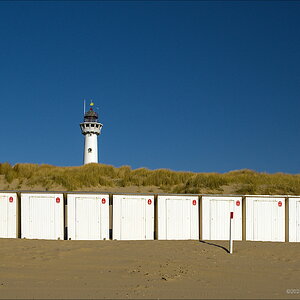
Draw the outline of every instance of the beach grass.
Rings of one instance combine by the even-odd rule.
[[[11,165],[6,162],[0,164],[0,174],[3,178],[5,187],[12,186],[13,181],[18,188],[25,185],[32,189],[37,186],[50,190],[58,186],[68,191],[85,190],[92,188],[99,188],[128,187],[132,186],[141,187],[157,187],[162,191],[168,193],[180,193],[184,194],[191,193],[204,193],[221,194],[228,190],[232,194],[278,194],[300,195],[300,174],[295,175],[282,173],[270,174],[247,169],[231,171],[226,173],[202,173],[178,171],[174,171],[167,169],[160,169],[152,170],[145,168],[132,169],[130,166],[115,167],[110,165],[92,163],[87,165],[72,167],[61,167],[44,164],[30,164],[26,163]]]

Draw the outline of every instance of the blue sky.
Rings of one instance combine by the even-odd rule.
[[[245,168],[272,173],[277,172],[300,173],[300,140],[299,136],[300,120],[300,1],[293,1],[66,1],[0,1],[0,97],[1,101],[0,162],[19,163],[44,163],[62,166],[82,165],[84,140],[78,124],[83,120],[83,99],[93,99],[99,110],[100,120],[104,125],[99,141],[99,162],[116,166],[129,165],[134,168],[145,167],[152,169],[163,168],[201,172],[223,172]]]

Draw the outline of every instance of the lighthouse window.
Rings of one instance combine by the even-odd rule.
[[[87,123],[86,125],[87,129],[89,126]]]
[[[99,125],[96,125],[97,128],[99,128]]]
[[[94,124],[91,124],[91,127],[94,127]]]
[[[88,148],[88,153],[91,153],[92,152],[92,148]]]

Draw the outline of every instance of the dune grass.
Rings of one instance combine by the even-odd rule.
[[[46,190],[50,190],[55,187],[59,186],[68,191],[84,190],[88,191],[91,188],[107,188],[136,186],[140,187],[155,186],[160,188],[163,192],[172,193],[215,193],[222,194],[228,186],[232,194],[281,194],[300,195],[300,175],[295,175],[280,173],[273,174],[261,173],[246,169],[228,172],[223,174],[217,173],[205,173],[183,172],[172,171],[167,169],[150,170],[145,168],[133,169],[129,166],[123,166],[118,168],[110,165],[98,164],[92,164],[76,167],[60,167],[44,164],[40,165],[36,164],[17,164],[12,166],[8,163],[0,163],[0,173],[4,178],[8,185],[17,180],[19,184],[24,183],[33,190],[35,186],[41,186]]]

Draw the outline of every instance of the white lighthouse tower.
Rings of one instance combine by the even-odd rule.
[[[98,123],[98,114],[94,111],[92,107],[95,104],[91,102],[90,105],[90,109],[85,113],[84,114],[84,122],[80,124],[81,131],[84,136],[85,136],[84,149],[84,164],[93,163],[98,163],[98,142],[97,140],[103,126],[103,125],[104,124]]]

